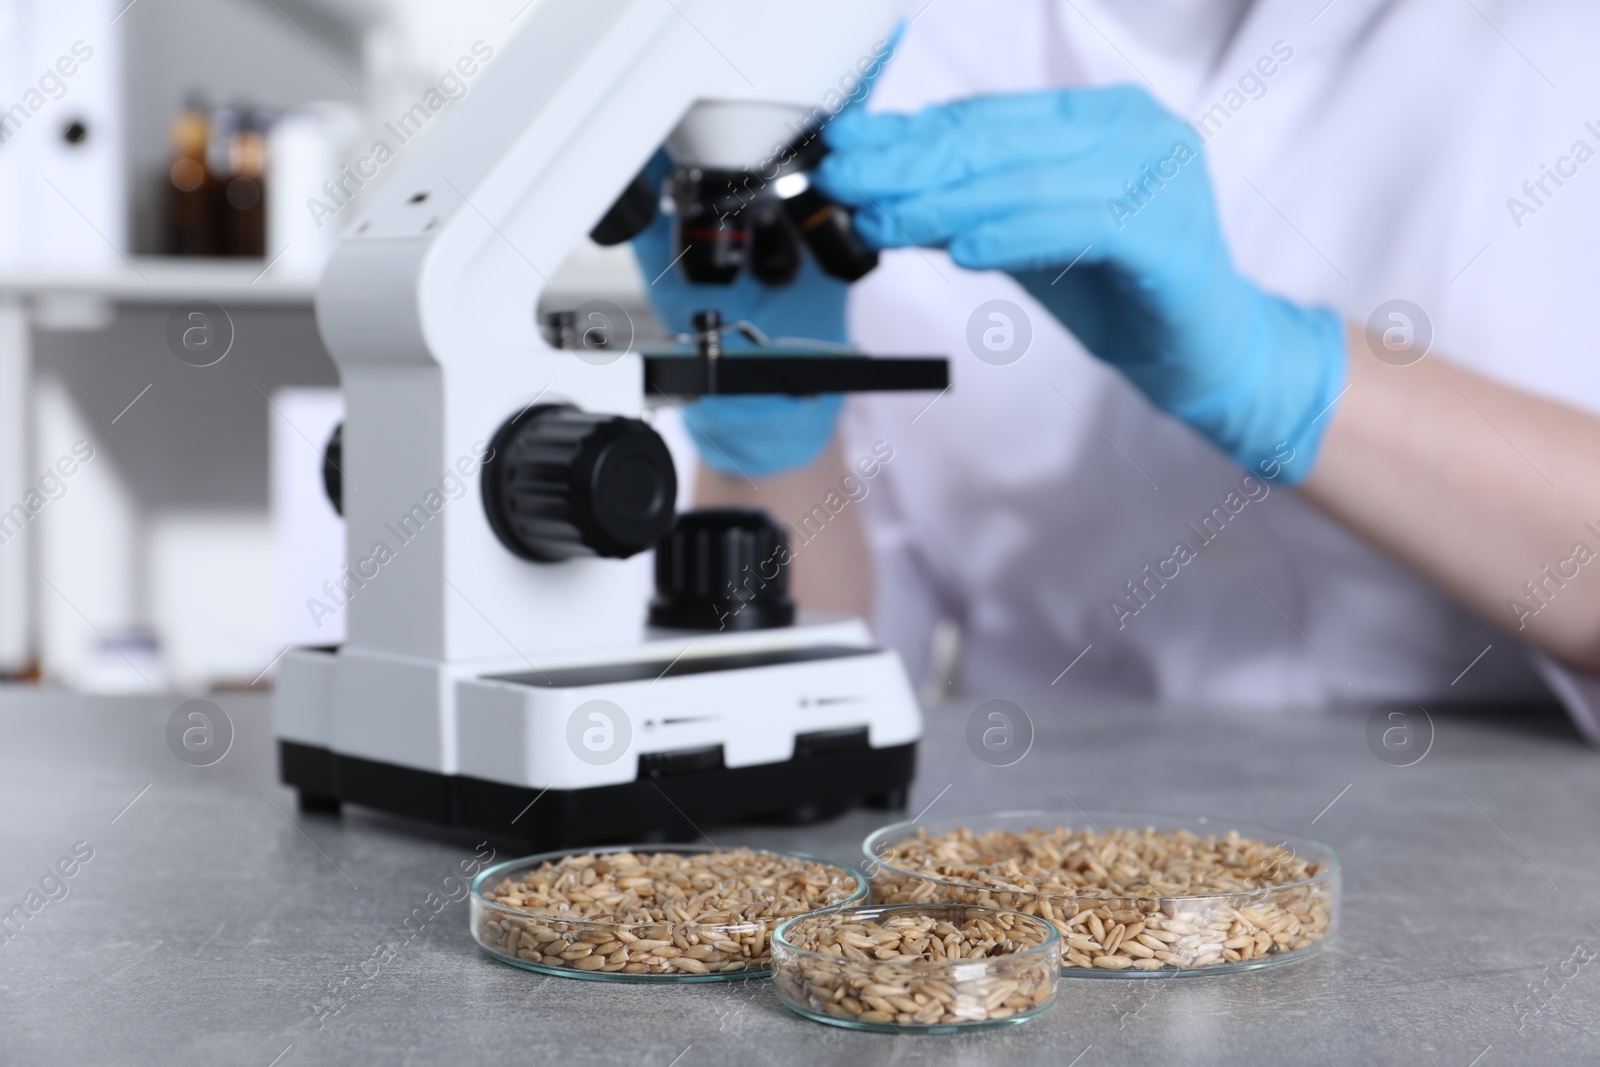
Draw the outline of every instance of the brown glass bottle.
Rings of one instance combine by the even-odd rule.
[[[258,114],[246,111],[242,114],[229,142],[228,153],[229,175],[224,185],[221,206],[223,254],[244,257],[264,257],[266,249],[266,201],[264,185],[266,162],[265,123]]]
[[[208,256],[217,254],[217,183],[206,162],[210,123],[206,110],[198,101],[190,101],[175,117],[170,128],[172,159],[165,181],[166,217],[165,250],[168,254],[183,256]]]

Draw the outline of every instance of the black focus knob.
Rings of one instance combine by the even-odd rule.
[[[708,509],[684,513],[656,549],[656,595],[650,606],[649,622],[653,626],[716,631],[744,631],[792,625],[796,607],[789,593],[788,540],[785,531],[764,510]]]
[[[567,405],[544,405],[528,409],[504,424],[496,434],[482,473],[483,498],[489,522],[500,540],[513,552],[532,561],[551,562],[583,555],[622,559],[654,546],[673,524],[677,486],[672,456],[657,433],[639,420],[613,415],[588,413]]]
[[[337,513],[343,516],[342,501],[342,420],[335,427],[324,449],[322,473],[323,484],[327,497]]]

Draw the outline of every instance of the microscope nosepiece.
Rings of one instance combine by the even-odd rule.
[[[805,169],[787,170],[769,181],[751,172],[680,166],[671,174],[670,189],[676,210],[675,243],[683,276],[692,283],[729,285],[746,269],[763,284],[774,287],[791,283],[801,270],[803,243],[825,274],[853,283],[877,266],[878,254],[855,233],[852,212],[824,196],[810,181]],[[816,142],[795,154],[796,167],[813,166],[823,153]]]

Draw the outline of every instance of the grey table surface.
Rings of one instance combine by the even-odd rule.
[[[213,767],[189,767],[169,752],[164,731],[178,698],[88,698],[26,688],[0,688],[0,912],[22,905],[64,856],[93,851],[0,945],[0,1064],[297,1064],[588,1063],[656,1067],[759,1063],[1032,1064],[1444,1064],[1453,1067],[1600,1061],[1600,962],[1579,962],[1600,945],[1600,757],[1549,714],[1526,709],[1493,715],[1433,712],[1433,746],[1415,766],[1388,766],[1369,751],[1365,712],[1286,716],[1184,709],[1031,707],[1036,742],[1019,764],[998,769],[978,761],[963,741],[968,703],[933,710],[910,808],[943,813],[1023,807],[1120,807],[1214,813],[1318,837],[1339,849],[1346,865],[1342,931],[1326,949],[1296,964],[1252,973],[1173,980],[1065,980],[1054,1008],[1026,1025],[953,1036],[867,1035],[815,1024],[786,1012],[765,980],[650,988],[542,977],[497,963],[475,948],[459,901],[409,937],[401,925],[477,847],[478,839],[348,809],[342,818],[302,816],[276,779],[268,699],[261,694],[215,695],[237,730],[232,750]],[[864,812],[805,828],[704,827],[721,848],[740,843],[799,849],[851,862],[883,814]]]

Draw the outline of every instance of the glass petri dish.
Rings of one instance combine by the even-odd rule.
[[[773,975],[780,1000],[795,1013],[819,1022],[851,1029],[897,1033],[947,1033],[1017,1024],[1039,1015],[1054,1002],[1059,983],[1062,937],[1051,923],[1017,912],[959,904],[912,904],[892,906],[853,906],[804,915],[783,923],[773,937]],[[986,928],[1011,943],[1012,951],[980,958],[881,959],[860,950],[879,937],[892,944],[903,935],[922,936],[966,927],[980,929]],[[818,949],[822,946],[851,943],[843,935],[852,936],[858,949],[852,957]]]
[[[650,983],[701,982],[760,977],[771,974],[771,933],[786,919],[815,909],[803,908],[736,921],[700,922],[687,912],[663,913],[661,920],[618,920],[580,916],[571,911],[513,906],[493,899],[499,886],[520,882],[526,874],[569,857],[614,855],[703,857],[752,855],[801,861],[824,869],[829,885],[820,895],[819,908],[839,907],[864,902],[870,886],[857,870],[805,854],[754,849],[720,850],[704,846],[628,845],[594,849],[570,849],[516,859],[488,868],[473,878],[469,922],[473,938],[487,954],[520,968],[551,975],[607,981]]]
[[[1074,977],[1168,977],[1235,972],[1297,961],[1325,945],[1338,928],[1342,865],[1335,851],[1321,842],[1255,824],[1212,816],[1133,811],[1075,810],[1014,811],[963,815],[893,824],[870,834],[862,844],[876,904],[947,902],[1010,909],[1049,920],[1063,936],[1062,975]],[[1217,856],[1234,861],[1231,874],[1193,887],[1174,888],[1187,861],[1205,862]],[[1036,833],[1075,831],[1085,851],[1063,856],[1061,836],[1040,842]],[[901,846],[958,834],[935,855],[921,855]],[[1270,848],[1250,850],[1250,841],[1265,843]],[[1158,850],[1170,843],[1168,857]]]

